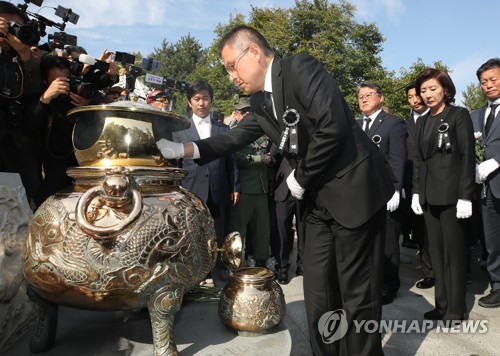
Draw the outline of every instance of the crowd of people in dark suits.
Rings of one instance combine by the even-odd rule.
[[[251,112],[226,134],[179,144],[163,139],[156,143],[166,158],[190,157],[204,164],[242,149],[264,135],[277,146],[290,165],[290,169],[284,178],[289,192],[303,208],[304,226],[303,284],[305,305],[313,353],[317,355],[383,355],[380,334],[349,328],[341,339],[326,343],[321,323],[326,312],[343,309],[349,325],[362,320],[381,320],[382,304],[392,303],[399,287],[399,238],[402,231],[418,242],[424,274],[423,279],[417,282],[417,288],[435,288],[435,308],[422,316],[430,320],[459,321],[467,319],[466,293],[468,250],[466,236],[469,220],[474,212],[481,212],[484,229],[484,239],[488,257],[486,265],[492,281],[490,293],[479,299],[479,306],[500,307],[498,270],[500,254],[496,250],[500,209],[495,196],[499,164],[500,130],[496,102],[500,100],[500,59],[490,59],[478,69],[477,76],[489,104],[471,114],[465,109],[454,105],[456,89],[449,75],[441,69],[427,68],[405,89],[412,114],[406,121],[385,111],[382,105],[384,98],[382,89],[376,83],[360,83],[357,93],[362,119],[356,120],[332,78],[317,60],[305,53],[282,59],[275,56],[264,37],[250,26],[237,26],[224,35],[219,45],[219,53],[231,81],[250,96]],[[483,151],[480,160],[475,153]]]

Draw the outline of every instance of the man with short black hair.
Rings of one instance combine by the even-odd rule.
[[[231,205],[235,205],[239,202],[240,188],[240,181],[238,167],[234,155],[228,154],[203,165],[199,165],[190,158],[183,158],[182,167],[190,172],[182,182],[182,186],[192,192],[206,204],[213,218],[214,222],[218,245],[221,246],[225,235],[229,232],[228,228]],[[192,126],[186,130],[173,132],[173,140],[181,143],[194,141],[218,136],[229,131],[228,126],[211,118],[210,112],[213,106],[213,89],[206,81],[199,80],[188,86],[186,93],[190,115],[189,120]],[[227,281],[229,274],[228,270],[219,261],[212,271],[213,283],[218,287],[223,287]]]
[[[476,168],[476,183],[484,183],[484,190],[481,200],[485,242],[488,253],[487,266],[491,281],[491,289],[489,295],[479,298],[478,305],[488,308],[500,307],[500,179],[500,120],[499,116],[500,106],[500,58],[492,58],[480,66],[476,73],[482,90],[488,100],[486,105],[471,113],[474,131],[481,134],[480,140],[485,153],[484,161],[478,164]]]

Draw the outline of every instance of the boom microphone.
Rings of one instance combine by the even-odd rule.
[[[78,58],[79,63],[87,64],[91,66],[96,69],[101,70],[105,72],[109,69],[109,63],[102,61],[98,60],[91,56],[86,54],[80,54]]]

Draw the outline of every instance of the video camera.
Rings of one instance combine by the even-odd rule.
[[[110,63],[95,58],[89,55],[84,54],[80,54],[76,60],[82,65],[75,65],[77,70],[71,72],[76,74],[81,73],[82,67],[83,69],[83,64],[87,64],[91,66],[91,70],[99,70],[105,72],[107,72],[109,68]],[[110,58],[115,60],[124,64],[133,64],[135,61],[135,56],[124,52],[116,52],[114,56]],[[132,66],[133,69],[138,67]]]
[[[27,45],[33,46],[37,44],[40,39],[40,35],[37,26],[32,23],[21,24],[11,21],[9,24],[9,33],[15,36],[22,42]]]
[[[63,19],[63,23],[57,23],[37,13],[34,13],[27,10],[28,4],[31,3],[39,7],[43,4],[43,0],[24,0],[25,4],[18,4],[17,6],[28,20],[27,23],[21,25],[11,21],[9,28],[9,32],[18,38],[22,42],[31,46],[38,44],[40,37],[46,36],[46,27],[48,26],[57,28],[62,31],[64,31],[67,22],[75,24],[78,22],[79,16],[70,9],[59,6],[56,8],[55,15]],[[76,36],[69,35],[64,32],[59,32],[51,36],[49,34],[49,43],[52,48],[63,48],[66,44],[71,45],[76,45]]]
[[[64,49],[66,45],[72,46],[76,46],[77,44],[77,37],[73,35],[68,34],[65,32],[56,32],[48,35],[48,41],[51,48],[55,48]]]
[[[113,56],[114,61],[119,62],[120,62],[123,64],[129,64],[133,65],[135,62],[136,57],[135,56],[128,53],[116,51],[114,57]]]
[[[164,78],[164,81],[162,85],[162,89],[173,89],[171,90],[177,91],[181,93],[185,93],[186,92],[188,87],[189,87],[189,83],[175,79],[169,78]]]
[[[69,79],[70,79],[69,83],[70,89],[70,91],[76,94],[85,98],[90,99],[98,95],[98,91],[95,85],[96,84],[84,82],[81,79],[74,75],[71,75]]]

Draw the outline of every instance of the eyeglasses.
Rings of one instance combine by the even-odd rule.
[[[225,69],[229,75],[233,75],[235,72],[236,71],[236,67],[239,61],[248,51],[250,47],[248,47],[240,53],[234,60],[228,63],[225,67]]]
[[[363,95],[359,95],[358,98],[358,100],[361,101],[365,99],[368,100],[370,100],[374,94],[379,94],[376,92],[371,92]]]

